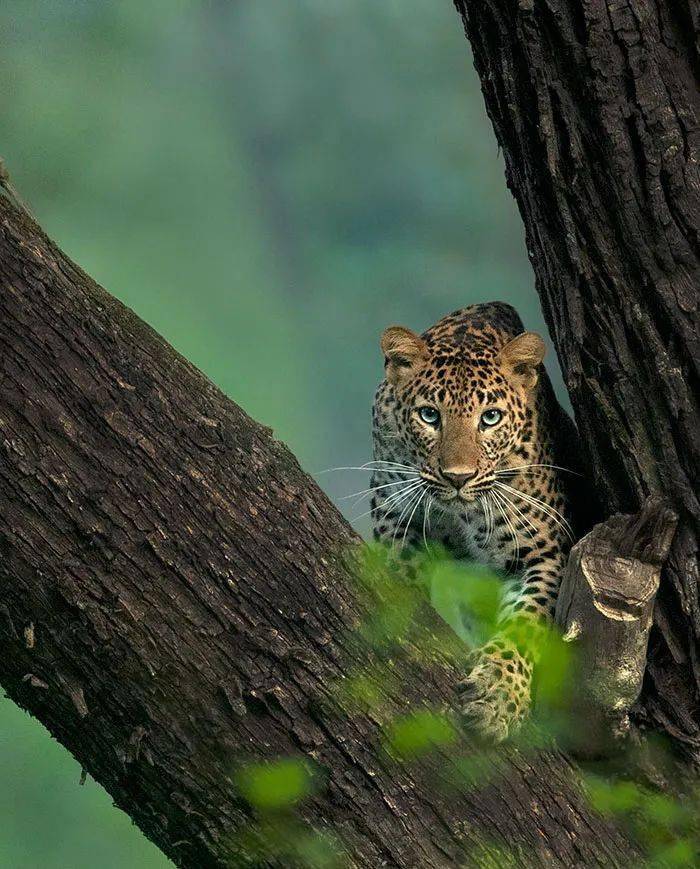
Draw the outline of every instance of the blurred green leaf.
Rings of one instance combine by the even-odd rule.
[[[452,723],[445,715],[427,710],[422,710],[397,719],[387,728],[386,741],[389,750],[404,759],[414,759],[430,751],[436,747],[451,744],[456,740],[457,734]]]
[[[592,806],[598,811],[604,814],[616,814],[625,813],[640,805],[642,789],[636,784],[628,781],[612,782],[592,776],[587,779],[587,789]]]
[[[306,760],[291,758],[283,758],[278,760],[247,765],[238,770],[236,776],[236,783],[241,794],[251,806],[260,811],[278,810],[293,806],[313,791],[315,777],[315,772]]]
[[[575,651],[571,644],[564,641],[556,627],[547,627],[539,631],[535,640],[537,646],[536,655],[538,659],[537,672],[537,698],[555,708],[562,708],[568,703],[570,690],[574,687],[573,668]]]
[[[648,869],[671,869],[675,867],[697,867],[700,863],[700,850],[697,842],[686,838],[680,838],[668,845],[657,848],[652,854],[646,863]]]
[[[667,794],[652,793],[645,796],[643,807],[644,813],[650,821],[662,826],[681,825],[688,822],[692,817],[688,814],[694,807],[686,807],[683,803]]]
[[[471,646],[482,645],[495,631],[500,597],[503,586],[502,581],[493,572],[477,564],[460,562],[446,556],[431,559],[427,564],[429,576],[431,601],[440,616]]]

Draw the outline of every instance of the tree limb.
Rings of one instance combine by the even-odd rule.
[[[338,835],[353,866],[444,867],[465,862],[474,850],[508,846],[522,865],[622,864],[631,850],[628,841],[586,807],[568,763],[554,752],[526,758],[511,748],[499,762],[482,759],[490,782],[467,789],[447,785],[445,769],[469,747],[452,746],[417,765],[404,765],[381,750],[385,721],[423,704],[441,708],[451,702],[459,672],[451,658],[436,654],[428,665],[417,648],[391,658],[393,680],[380,686],[385,716],[341,708],[335,690],[344,677],[378,663],[354,638],[354,630],[370,613],[337,549],[357,541],[347,524],[285,448],[61,253],[26,215],[0,196],[0,444],[0,681],[10,697],[39,718],[159,847],[181,867],[223,866],[245,856],[238,834],[249,825],[250,811],[233,786],[236,762],[287,755],[309,757],[325,771],[326,786],[300,808],[305,822]],[[426,607],[427,630],[438,634],[444,627]]]

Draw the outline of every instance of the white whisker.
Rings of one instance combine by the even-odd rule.
[[[498,482],[496,484],[500,489],[504,489],[516,496],[521,498],[547,515],[574,541],[575,539],[572,529],[568,522],[556,509],[536,498],[504,483]]]
[[[534,524],[513,501],[512,502],[504,492],[500,492],[500,497],[506,501],[520,520],[520,524],[523,529],[525,529],[526,525],[530,527],[534,533],[531,537],[534,541],[534,536],[536,536],[539,530]],[[538,550],[540,548],[538,544],[537,546]]]
[[[389,507],[393,510],[402,500],[421,486],[423,480],[414,481],[412,480],[407,482],[403,488],[397,492],[393,492],[381,504],[377,504],[375,508],[372,508],[354,519],[353,521],[357,521],[375,510],[385,510]]]
[[[430,549],[427,539],[426,532],[426,524],[429,529],[429,515],[430,509],[432,502],[432,496],[428,493],[427,499],[426,506],[424,510],[423,522],[422,529],[423,539],[426,550]]]
[[[413,490],[412,494],[408,502],[404,507],[400,515],[392,536],[392,549],[396,543],[396,537],[401,527],[402,521],[404,517],[412,507],[416,498],[420,498],[422,494],[420,490],[423,486],[417,486],[418,491]],[[404,535],[404,541],[405,539],[405,533]]]
[[[375,491],[376,491],[390,487],[407,484],[405,479],[392,482],[376,486],[371,486],[364,490],[343,496],[338,500],[347,500],[354,497],[360,496],[364,496]],[[412,479],[419,479],[418,474]]]
[[[488,491],[483,498],[479,499],[479,503],[481,504],[484,518],[485,528],[485,534],[482,546],[486,546],[490,539],[492,531],[492,523],[490,511],[490,505],[488,499]]]
[[[403,549],[405,546],[407,533],[412,521],[416,511],[421,503],[427,492],[427,488],[421,492],[420,496],[414,506],[406,523],[402,540],[401,548]]]
[[[367,465],[383,465],[392,466],[411,469],[416,470],[415,466],[410,464],[405,463],[401,463],[390,460],[372,460],[364,464]]]
[[[532,463],[519,466],[497,470],[494,472],[495,476],[510,474],[516,474],[531,469],[550,469],[563,471],[580,477],[584,475],[565,467],[546,463]]]
[[[495,503],[502,515],[509,531],[515,548],[515,560],[516,565],[519,561],[520,551],[520,545],[516,530],[508,514],[507,503],[505,508],[500,493],[492,492],[495,499]]]
[[[312,476],[318,476],[332,472],[347,471],[358,471],[384,473],[388,473],[400,475],[411,473],[412,474],[418,473],[418,469],[407,466],[405,468],[399,467],[370,467],[366,466],[345,466],[327,469],[312,474]]]

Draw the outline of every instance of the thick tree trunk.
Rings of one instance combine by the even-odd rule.
[[[38,717],[163,851],[182,867],[224,866],[240,854],[240,834],[250,817],[232,782],[235,762],[283,755],[308,756],[324,769],[328,784],[300,808],[307,823],[338,835],[354,866],[444,867],[464,864],[474,852],[507,846],[523,865],[623,865],[631,852],[628,842],[588,809],[565,759],[553,752],[525,758],[513,749],[505,753],[505,767],[487,757],[481,762],[488,781],[468,789],[448,786],[448,758],[439,752],[420,764],[401,765],[380,749],[383,722],[423,704],[449,704],[459,673],[450,659],[436,654],[430,666],[417,663],[423,656],[391,650],[394,678],[384,686],[384,715],[349,713],[337,700],[337,683],[372,663],[371,653],[353,639],[353,630],[369,613],[337,551],[356,540],[346,523],[285,448],[63,255],[27,216],[0,195],[0,682],[10,697]],[[426,609],[428,632],[439,633],[445,627]],[[451,745],[451,759],[469,748]]]
[[[507,181],[519,204],[545,315],[554,338],[597,489],[607,512],[636,510],[650,493],[668,498],[681,519],[658,595],[646,682],[637,718],[665,731],[692,759],[700,760],[700,615],[698,562],[700,546],[700,270],[700,52],[700,2],[690,0],[455,0],[471,43],[488,110],[505,157]]]

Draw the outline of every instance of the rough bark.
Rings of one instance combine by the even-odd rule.
[[[336,831],[354,866],[441,867],[465,864],[478,846],[483,854],[505,845],[522,865],[624,865],[630,843],[589,810],[566,760],[555,752],[526,756],[511,748],[501,760],[482,759],[486,782],[469,788],[450,786],[448,758],[438,752],[420,764],[401,764],[382,751],[379,716],[343,710],[337,698],[337,682],[371,662],[371,653],[356,642],[352,631],[367,615],[367,605],[337,551],[356,540],[346,523],[286,449],[62,254],[24,213],[0,196],[0,682],[10,697],[39,718],[163,851],[182,867],[222,866],[240,855],[238,835],[250,817],[231,780],[236,761],[291,755],[311,758],[325,770],[327,785],[301,808],[302,818],[318,829]],[[439,707],[451,701],[458,672],[451,658],[436,654],[428,665],[409,648],[390,650],[394,679],[382,686],[388,718],[426,703]],[[426,608],[426,631],[437,634],[445,627]],[[470,749],[451,745],[450,760]]]
[[[573,547],[557,600],[556,619],[564,638],[575,651],[575,671],[570,675],[576,686],[571,698],[571,721],[580,725],[571,727],[566,747],[578,757],[589,758],[605,757],[622,752],[630,736],[630,711],[640,696],[646,665],[648,643],[661,570],[666,561],[677,523],[676,515],[657,499],[649,498],[640,512],[631,516],[618,514],[598,525]]]
[[[640,717],[667,734],[694,760],[700,758],[699,570],[700,506],[698,499],[700,476],[700,179],[698,174],[700,138],[700,2],[690,0],[455,0],[470,40],[487,107],[505,157],[507,181],[520,207],[542,306],[559,355],[592,474],[606,512],[637,510],[650,493],[667,498],[681,519],[658,595]]]

